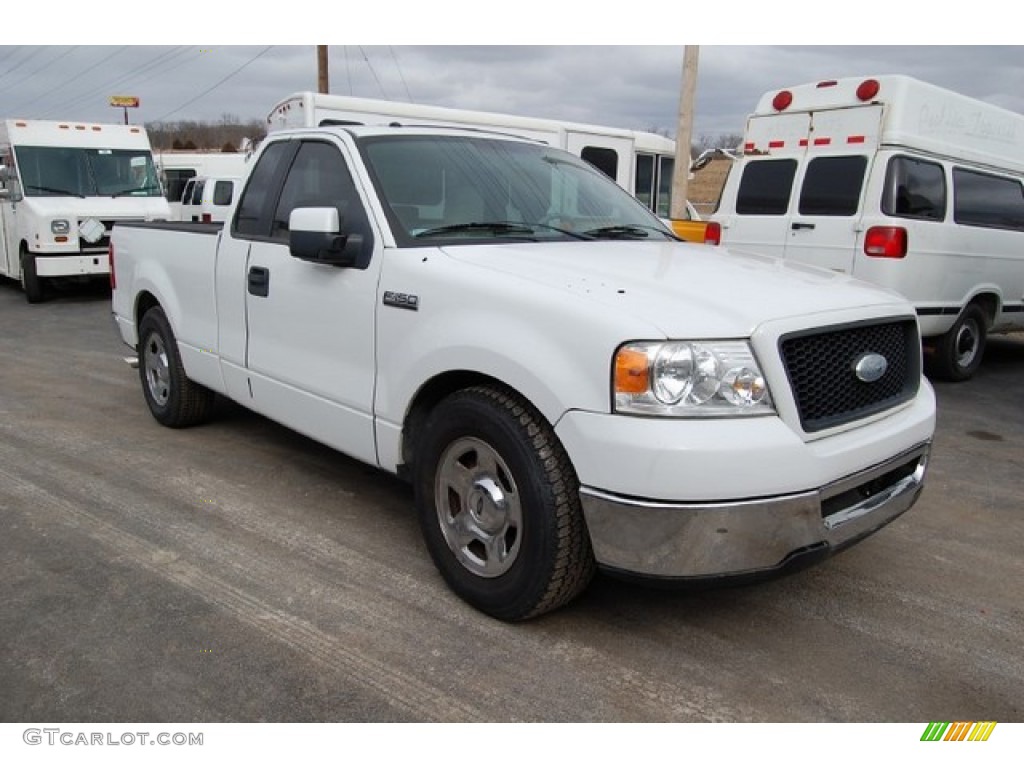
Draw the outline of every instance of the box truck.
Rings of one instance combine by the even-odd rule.
[[[139,126],[17,119],[0,120],[0,274],[20,282],[30,303],[43,301],[51,280],[107,274],[109,233],[115,221],[139,221],[169,218],[169,209],[158,180],[147,133]]]

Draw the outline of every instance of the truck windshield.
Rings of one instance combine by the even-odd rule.
[[[151,153],[144,149],[111,149],[19,146],[14,148],[24,193],[28,197],[61,196],[90,197],[111,197],[128,196],[157,197],[162,195]]]
[[[408,246],[485,240],[489,241],[625,239],[638,240],[671,240],[676,238],[646,207],[589,164],[571,154],[545,145],[476,137],[409,135],[405,136],[364,138],[360,146],[399,245]]]

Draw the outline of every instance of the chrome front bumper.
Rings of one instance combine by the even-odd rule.
[[[922,490],[931,443],[924,443],[883,463],[813,491],[770,498],[694,504],[660,502],[623,497],[587,487],[581,488],[581,499],[596,558],[603,568],[628,574],[669,579],[710,579],[745,576],[784,569],[803,553],[815,552],[819,557],[847,546],[883,527],[912,506]]]

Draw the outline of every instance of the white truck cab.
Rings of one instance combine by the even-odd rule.
[[[107,252],[110,231],[115,221],[167,219],[171,215],[158,180],[147,134],[141,126],[13,119],[0,121],[0,274],[20,281],[30,303],[44,300],[49,279],[108,274]]]
[[[987,333],[1024,329],[1024,116],[905,76],[889,75],[823,81],[773,90],[763,95],[747,123],[742,156],[732,168],[713,219],[721,225],[722,244],[850,274],[900,292],[915,305],[929,357],[929,371],[938,378],[960,380],[972,377],[980,363]]]

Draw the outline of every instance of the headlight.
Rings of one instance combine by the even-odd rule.
[[[60,220],[53,220],[51,223],[51,232],[55,235],[67,235],[70,231],[69,221],[62,219]]]
[[[762,415],[775,413],[766,382],[748,343],[743,341],[669,341],[665,342],[635,342],[624,345],[616,353],[613,372],[615,409],[619,412],[646,415],[707,417],[714,416]]]

